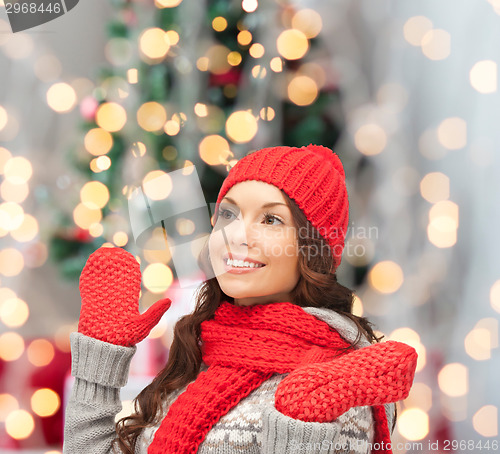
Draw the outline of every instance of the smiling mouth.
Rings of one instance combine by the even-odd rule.
[[[239,260],[235,260],[231,259],[227,258],[229,259],[224,259],[225,264],[228,266],[235,268],[250,269],[261,268],[265,266],[264,264],[256,264],[256,263]]]

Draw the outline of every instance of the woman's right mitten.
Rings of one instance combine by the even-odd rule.
[[[78,332],[90,337],[113,344],[130,347],[136,344],[145,338],[171,305],[171,300],[167,298],[158,301],[142,314],[139,313],[139,298],[141,287],[141,278],[140,265],[132,254],[120,248],[101,247],[90,255],[81,273],[79,286],[82,303],[78,328]]]

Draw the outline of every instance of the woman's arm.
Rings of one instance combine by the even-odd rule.
[[[86,336],[80,333],[71,333],[72,364],[72,374],[76,379],[66,409],[65,420],[63,454],[110,454],[116,452],[112,448],[112,442],[116,438],[115,419],[116,414],[122,409],[120,398],[120,388],[126,384],[131,360],[137,347],[127,347],[115,345]]]

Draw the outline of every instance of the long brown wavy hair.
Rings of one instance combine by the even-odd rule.
[[[183,387],[196,378],[199,372],[202,361],[201,344],[201,322],[211,319],[222,301],[234,302],[234,299],[223,293],[215,277],[203,282],[197,291],[195,308],[193,312],[180,318],[174,328],[174,335],[166,365],[153,380],[134,400],[135,413],[120,420],[116,423],[117,436],[115,443],[123,453],[134,454],[138,437],[144,428],[159,424],[162,418],[162,402],[173,391]],[[357,344],[363,336],[372,343],[381,341],[374,333],[369,320],[352,314],[354,291],[338,283],[330,248],[326,241],[312,225],[297,205],[285,192],[281,191],[290,209],[297,232],[299,256],[298,264],[300,272],[300,277],[296,286],[291,293],[291,302],[302,307],[314,307],[330,309],[351,319],[358,326],[358,336],[353,345]],[[199,256],[198,263],[208,276],[213,274],[208,254],[208,241]]]

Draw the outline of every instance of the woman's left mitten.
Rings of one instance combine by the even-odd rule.
[[[328,362],[299,367],[279,383],[275,395],[275,407],[282,413],[293,418],[308,422],[331,422],[351,408],[359,406],[371,406],[395,402],[407,398],[413,381],[417,359],[417,353],[413,348],[403,343],[392,341],[387,341],[359,349]]]
[[[112,344],[131,347],[145,338],[171,305],[171,300],[167,298],[158,301],[142,314],[139,313],[139,298],[141,287],[141,278],[140,265],[132,254],[120,248],[111,248],[101,247],[90,256],[80,276],[80,283],[81,307],[78,331],[83,334]]]

